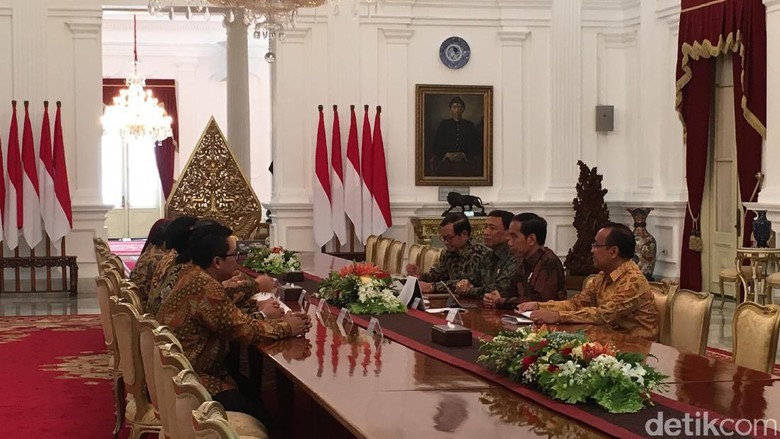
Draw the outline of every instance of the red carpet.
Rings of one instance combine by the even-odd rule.
[[[104,348],[104,340],[97,315],[86,316],[0,317],[0,362],[4,370],[0,377],[0,438],[110,438],[114,423],[114,408],[108,364],[109,357]]]
[[[708,357],[724,361],[731,362],[732,360],[732,353],[721,349],[711,347],[707,347],[705,354]],[[780,364],[775,364],[772,374],[775,375],[780,375]]]
[[[140,255],[144,245],[146,241],[144,238],[140,240],[124,241],[119,241],[109,240],[108,243],[111,252],[119,256],[136,256]]]

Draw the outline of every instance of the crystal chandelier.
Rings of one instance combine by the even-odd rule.
[[[136,42],[137,37],[136,20],[134,16],[134,37],[133,48],[134,56],[132,72],[126,79],[126,88],[120,90],[119,96],[114,97],[112,105],[106,107],[101,121],[105,135],[118,133],[125,142],[143,139],[148,139],[159,143],[172,135],[171,123],[172,119],[166,112],[162,103],[152,96],[151,90],[144,90],[145,84],[145,77],[138,72],[138,60]]]
[[[205,11],[206,18],[210,17],[210,12],[207,3],[218,7],[224,11],[226,23],[231,23],[238,18],[242,20],[245,25],[254,29],[253,34],[255,38],[262,38],[270,40],[279,39],[284,39],[284,30],[295,27],[295,20],[299,8],[306,8],[317,7],[325,4],[328,0],[205,0],[186,0],[185,18],[191,19],[193,14],[193,7],[198,12]],[[150,13],[154,15],[159,11],[167,11],[169,19],[174,20],[176,10],[171,0],[164,6],[161,0],[149,0],[148,9]],[[336,13],[338,6],[333,6]]]

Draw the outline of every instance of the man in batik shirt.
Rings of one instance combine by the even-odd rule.
[[[407,274],[418,278],[421,291],[425,293],[435,292],[440,293],[454,292],[456,284],[459,280],[466,278],[475,270],[481,258],[489,252],[488,248],[482,245],[471,243],[471,227],[468,219],[463,213],[450,213],[440,222],[440,234],[446,250],[428,273],[419,273],[418,267],[414,264],[407,264]]]
[[[192,258],[192,264],[180,272],[178,279],[169,296],[165,299],[157,316],[160,323],[169,326],[182,345],[184,353],[191,363],[201,382],[215,400],[220,402],[229,411],[238,411],[250,414],[263,421],[267,421],[262,405],[251,397],[252,389],[241,389],[230,375],[226,362],[229,342],[234,341],[249,345],[255,345],[265,340],[297,336],[309,330],[311,326],[310,318],[304,313],[288,313],[276,322],[253,318],[240,310],[226,295],[221,282],[230,279],[237,268],[237,257],[236,242],[230,238],[231,230],[221,225],[209,225],[195,229],[192,234],[188,251]]]
[[[177,263],[176,261],[179,254],[183,254],[187,248],[191,232],[198,219],[192,216],[180,216],[173,220],[167,227],[165,237],[165,246],[168,252],[161,257],[155,267],[149,283],[148,292],[148,300],[146,308],[147,312],[154,314],[158,312],[162,299],[160,294],[162,289],[161,283]]]
[[[606,325],[619,332],[635,337],[655,341],[658,334],[658,313],[650,287],[642,272],[632,260],[635,248],[635,239],[630,229],[623,224],[609,223],[599,230],[592,246],[594,266],[601,271],[596,277],[581,293],[569,300],[544,302],[527,302],[518,306],[517,312],[532,311],[531,318],[535,323],[582,323],[598,325]]]
[[[140,300],[145,310],[148,299],[148,295],[153,273],[160,260],[166,255],[167,251],[165,247],[165,233],[170,220],[166,219],[158,219],[150,229],[148,236],[141,253],[134,267],[129,276],[129,280],[137,286]]]
[[[519,303],[535,301],[561,300],[566,298],[565,285],[565,274],[561,261],[553,251],[545,246],[547,231],[547,222],[541,217],[532,213],[522,213],[513,218],[509,228],[508,237],[508,242],[513,252],[521,261],[520,267],[513,280],[511,287],[506,289],[493,291],[485,295],[483,302],[486,307],[492,307],[512,309]]]
[[[502,291],[509,290],[511,286],[519,268],[519,261],[512,253],[507,243],[507,232],[513,217],[513,213],[503,210],[494,210],[489,213],[483,231],[483,242],[491,250],[480,261],[475,270],[468,278],[460,280],[456,285],[456,294],[480,298],[492,291]]]

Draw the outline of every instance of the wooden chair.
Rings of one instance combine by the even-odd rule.
[[[433,247],[429,247],[425,249],[422,255],[422,263],[419,272],[421,273],[425,273],[429,272],[434,265],[439,261],[441,255],[442,249]]]
[[[366,253],[365,261],[369,263],[376,264],[376,245],[380,238],[376,235],[370,235],[367,239],[365,246],[365,255]]]
[[[184,369],[173,378],[173,388],[176,399],[175,405],[176,409],[176,439],[195,439],[195,431],[188,417],[204,403],[212,400],[207,390],[199,381],[197,374],[193,370]],[[268,432],[266,428],[259,420],[248,414],[239,412],[227,411],[226,414],[228,422],[234,431],[242,438],[268,439]]]
[[[734,296],[735,303],[739,304],[740,302],[739,291],[741,284],[737,275],[736,266],[730,266],[722,269],[719,273],[719,280],[720,308],[722,309],[725,303],[725,284],[734,284],[735,298]],[[743,276],[749,285],[753,288],[755,287],[755,279],[753,279],[753,272],[750,266],[742,266],[741,268]],[[761,276],[761,273],[756,273],[760,276]]]
[[[192,411],[192,422],[196,439],[239,439],[239,435],[233,429],[228,422],[226,413],[221,404],[215,401],[206,401],[197,410]]]
[[[768,299],[770,304],[774,304],[774,296],[773,298],[774,289],[780,288],[780,272],[775,272],[777,273],[773,273],[766,278],[765,285],[765,289],[764,296]]]
[[[182,349],[180,343],[165,325],[153,330],[154,340],[153,357],[154,379],[154,383],[157,401],[157,408],[162,428],[163,437],[172,438],[175,425],[175,397],[172,391],[172,387],[168,383],[175,373],[166,372],[162,360],[163,356],[162,351],[182,354]],[[191,368],[187,361],[186,365]]]
[[[659,336],[658,341],[663,344],[669,345],[670,331],[671,324],[670,317],[670,300],[674,293],[677,287],[672,287],[673,284],[661,282],[649,282],[655,300],[655,304],[659,314]]]
[[[412,264],[420,268],[422,262],[421,257],[424,250],[425,246],[418,244],[412,244],[409,248],[408,256],[407,261],[408,264]]]
[[[780,306],[773,304],[763,306],[752,302],[744,302],[737,307],[734,315],[732,328],[734,345],[733,354],[733,362],[740,366],[771,373],[774,367],[778,341],[778,334],[780,330]]]
[[[669,300],[670,314],[670,321],[669,344],[679,350],[704,355],[709,333],[709,324],[713,297],[710,293],[698,292],[680,288]]]
[[[97,296],[100,312],[101,325],[103,330],[105,345],[110,354],[109,365],[112,381],[112,388],[115,398],[116,420],[113,432],[114,438],[117,438],[124,423],[125,407],[124,389],[122,379],[122,371],[120,367],[119,354],[115,338],[110,303],[111,293],[111,289],[106,278],[101,276],[96,278]]]
[[[388,257],[390,246],[393,241],[391,238],[381,237],[376,245],[375,254],[375,259],[374,264],[381,269],[385,270],[386,264]]]
[[[402,268],[403,256],[406,245],[404,242],[393,240],[390,245],[388,251],[384,269],[389,273],[394,274],[401,273]]]
[[[154,359],[155,349],[155,331],[167,330],[167,327],[161,326],[157,320],[155,320],[151,314],[144,314],[139,317],[136,323],[139,333],[139,343],[140,351],[148,393],[152,405],[159,413],[159,401],[157,395],[157,389],[155,377]]]
[[[135,439],[139,438],[145,433],[159,433],[161,426],[155,411],[149,402],[140,350],[140,337],[136,323],[138,319],[137,311],[130,303],[117,297],[110,297],[110,306],[116,341],[119,353],[120,367],[122,371],[122,394],[125,389],[131,398],[127,403],[125,410],[125,420],[131,431],[130,438]]]
[[[119,256],[113,254],[106,260],[112,267],[116,269],[116,270],[120,276],[120,279],[126,279],[129,274],[127,268],[124,263]]]

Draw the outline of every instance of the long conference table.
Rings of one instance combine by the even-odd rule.
[[[386,337],[380,341],[367,335],[365,329],[356,325],[338,327],[335,313],[321,313],[317,317],[314,305],[308,310],[313,322],[312,330],[303,337],[261,346],[261,350],[270,358],[283,380],[301,389],[358,438],[435,438],[470,437],[482,439],[516,437],[610,437],[601,429],[597,429],[573,415],[554,410],[537,402],[543,397],[523,396],[493,381],[414,349]],[[686,353],[665,345],[631,338],[600,327],[589,326],[562,328],[564,330],[584,329],[591,340],[612,343],[623,351],[641,352],[656,357],[658,361],[650,363],[668,377],[668,388],[657,393],[673,403],[706,411],[723,418],[780,420],[780,377],[694,354]],[[506,311],[481,308],[463,312],[464,327],[492,336],[503,330],[514,330],[515,326],[502,324],[501,317]],[[321,278],[353,262],[321,253],[304,253],[299,255],[304,273]],[[608,419],[620,425],[620,415],[609,415]],[[295,310],[298,303],[288,303]]]

